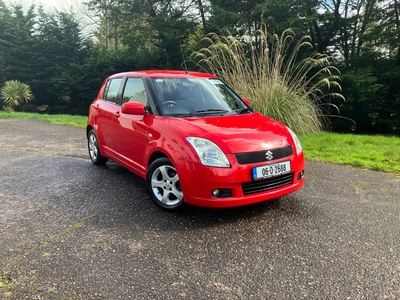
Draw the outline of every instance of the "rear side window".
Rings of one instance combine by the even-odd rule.
[[[104,100],[118,104],[119,103],[118,98],[118,94],[119,90],[122,80],[122,78],[117,78],[115,79],[111,79],[107,82],[104,94]]]
[[[148,101],[146,92],[142,78],[128,78],[125,87],[123,94],[122,103],[129,102],[134,102],[132,101],[140,102],[145,106],[146,106]]]

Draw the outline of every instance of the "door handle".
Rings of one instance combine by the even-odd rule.
[[[120,116],[120,112],[118,111],[114,113],[115,118],[119,118]]]

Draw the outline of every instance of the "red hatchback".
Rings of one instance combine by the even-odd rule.
[[[249,107],[247,99],[242,99],[216,76],[204,73],[177,71],[139,71],[115,74],[105,80],[96,98],[90,107],[87,129],[88,145],[90,157],[94,164],[99,165],[106,163],[108,158],[120,164],[145,179],[147,190],[152,201],[161,208],[168,210],[181,209],[185,204],[213,208],[222,208],[246,205],[278,198],[301,188],[304,184],[304,156],[300,142],[294,133],[283,124],[255,112]]]

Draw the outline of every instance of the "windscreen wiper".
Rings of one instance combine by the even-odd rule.
[[[218,109],[207,109],[203,110],[199,110],[194,112],[189,113],[188,116],[195,116],[211,114],[220,113],[225,113],[229,112],[228,110]]]
[[[250,108],[242,108],[244,109],[240,109],[236,110],[237,114],[251,113],[254,111]]]

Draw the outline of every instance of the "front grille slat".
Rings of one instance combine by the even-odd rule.
[[[273,158],[271,159],[272,161],[293,155],[293,150],[292,146],[289,146],[285,147],[276,149],[260,151],[256,152],[242,153],[238,153],[234,154],[239,164],[249,164],[269,161],[266,156],[266,152],[270,152]]]
[[[253,182],[243,183],[242,186],[243,194],[246,195],[253,194],[270,190],[285,186],[291,184],[293,180],[293,173],[290,173],[285,175],[273,178],[266,179],[254,181]]]

